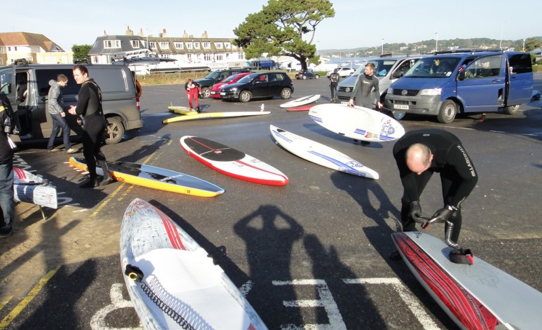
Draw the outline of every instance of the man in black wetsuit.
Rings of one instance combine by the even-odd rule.
[[[335,104],[338,100],[337,95],[337,89],[338,83],[340,80],[340,76],[338,73],[338,69],[334,69],[333,73],[331,73],[329,77],[330,83],[331,96],[330,101]]]
[[[350,106],[355,106],[353,105],[364,107],[371,109],[378,109],[382,107],[382,104],[379,100],[380,96],[379,87],[379,82],[378,78],[374,76],[374,70],[375,68],[374,63],[370,62],[365,65],[365,69],[363,74],[358,75],[355,83],[353,92],[348,104]]]
[[[82,188],[92,188],[98,185],[105,185],[114,181],[110,176],[105,156],[101,151],[101,147],[104,141],[104,135],[107,128],[107,124],[103,115],[102,100],[102,95],[99,86],[88,75],[88,69],[82,65],[76,65],[73,70],[74,78],[77,84],[81,84],[81,88],[78,94],[78,103],[76,107],[71,106],[68,112],[73,115],[83,116],[84,123],[83,126],[83,152],[88,169],[89,175],[89,180],[79,186]],[[101,166],[104,176],[101,182],[97,182],[97,177],[96,168],[97,164]]]
[[[420,197],[426,185],[434,172],[440,173],[444,206],[435,212],[432,218],[436,218],[436,222],[445,222],[449,220],[453,225],[450,239],[453,243],[457,244],[461,228],[461,204],[469,195],[476,185],[478,176],[473,164],[460,141],[454,134],[438,129],[424,129],[409,132],[397,141],[393,149],[393,154],[397,164],[402,184],[404,188],[404,193],[402,198],[401,219],[404,231],[410,231],[415,230],[415,222],[424,221],[420,218],[422,214],[420,203]]]

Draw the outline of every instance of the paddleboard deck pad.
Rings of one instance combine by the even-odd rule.
[[[191,156],[200,162],[219,172],[232,177],[243,180],[256,183],[277,186],[283,186],[288,183],[288,179],[285,174],[270,165],[240,151],[211,140],[199,137],[191,136],[185,136],[180,139],[181,147]]]
[[[158,167],[142,164],[126,162],[108,162],[109,171],[111,175],[115,180],[153,189],[202,197],[214,197],[226,192],[222,188],[199,178],[182,173]],[[84,171],[88,170],[84,159],[71,157],[68,163],[74,167]],[[103,175],[103,171],[101,167],[97,167],[97,175]]]
[[[258,315],[236,286],[231,281],[220,266],[214,264],[213,260],[199,244],[165,214],[144,200],[136,199],[126,209],[121,227],[120,250],[121,267],[129,294],[138,315],[145,329],[236,329],[243,330],[252,329],[256,330],[267,329]]]
[[[270,124],[270,129],[271,133],[279,145],[295,155],[311,162],[331,169],[350,174],[373,179],[379,179],[379,173],[367,167],[346,155],[332,148],[282,129]]]
[[[310,105],[297,106],[299,107],[291,108],[287,108],[286,111],[291,112],[293,112],[308,111],[316,105],[312,104],[308,104]]]
[[[341,104],[323,104],[312,107],[308,115],[318,124],[327,129],[337,134],[353,139],[370,142],[383,142],[397,140],[405,134],[405,129],[398,121],[386,115],[374,110],[357,106],[351,107]]]
[[[17,202],[25,202],[32,203],[39,206],[46,207],[54,209],[58,209],[58,201],[56,188],[48,183],[49,182],[41,177],[32,173],[22,169],[14,167],[13,169],[14,175],[14,183],[13,187],[14,191],[14,200]]]
[[[282,108],[292,108],[309,104],[317,101],[321,96],[318,94],[314,95],[311,95],[300,98],[284,103],[279,106]]]
[[[542,314],[540,310],[542,303],[542,293],[479,258],[475,257],[473,265],[452,263],[449,258],[449,254],[453,249],[447,246],[443,241],[425,233],[419,236],[417,232],[392,233],[392,238],[397,248],[408,267],[423,286],[458,326],[467,329],[539,329],[542,324]]]
[[[236,112],[215,112],[196,114],[188,116],[179,116],[166,119],[162,121],[163,124],[167,124],[176,122],[185,121],[204,119],[213,118],[225,118],[238,117],[253,116],[266,115],[270,114],[270,111],[238,111]]]
[[[198,112],[189,107],[183,106],[169,106],[168,109],[171,113],[172,112],[184,115],[193,115],[198,114]]]

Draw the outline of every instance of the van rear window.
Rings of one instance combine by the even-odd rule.
[[[532,68],[530,55],[528,54],[517,54],[509,57],[509,65],[511,68],[512,73],[520,74],[521,73],[528,73],[532,72]]]
[[[50,87],[48,82],[51,80],[57,80],[57,76],[60,74],[64,74],[68,79],[68,85],[61,90],[64,95],[73,94],[78,94],[80,87],[75,81],[73,77],[73,73],[71,69],[36,69],[36,76],[39,96],[47,96]]]
[[[110,92],[123,92],[127,91],[127,87],[125,83],[124,71],[120,70],[101,70],[96,68],[92,68],[89,72],[89,77],[94,79],[101,89],[103,93]]]

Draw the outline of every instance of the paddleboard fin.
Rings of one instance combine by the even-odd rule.
[[[135,281],[137,282],[141,282],[144,276],[143,272],[138,267],[127,264],[125,268],[125,275],[127,275],[130,279]]]

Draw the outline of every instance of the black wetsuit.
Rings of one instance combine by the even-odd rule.
[[[96,171],[97,161],[103,168],[107,168],[105,165],[106,157],[101,151],[101,147],[104,142],[106,125],[103,115],[101,90],[93,79],[89,79],[82,84],[78,97],[78,103],[76,109],[77,114],[82,115],[84,119],[83,131],[83,152],[89,173],[90,179],[95,181],[97,176]],[[108,173],[104,173],[104,177],[108,177]]]
[[[364,72],[357,77],[352,95],[352,98],[354,98],[354,103],[356,106],[360,106],[372,109],[376,108],[376,104],[380,96],[379,87],[379,80],[374,76],[367,76]],[[372,93],[374,89],[374,94]]]
[[[337,89],[338,83],[340,80],[340,76],[338,73],[334,72],[330,74],[329,78],[330,82],[331,98],[331,102],[336,102],[338,101],[337,96]]]
[[[452,215],[450,220],[454,225],[451,240],[457,243],[461,227],[461,204],[468,196],[474,188],[478,180],[478,176],[473,164],[458,138],[454,135],[446,131],[437,129],[426,129],[408,132],[395,143],[393,150],[393,154],[396,160],[404,191],[402,199],[401,219],[405,231],[414,230],[415,223],[408,217],[410,202],[418,201],[426,185],[434,172],[440,173],[442,187],[443,203],[458,209]],[[406,150],[415,143],[420,143],[430,148],[433,158],[430,168],[419,175],[411,171],[406,165]]]

